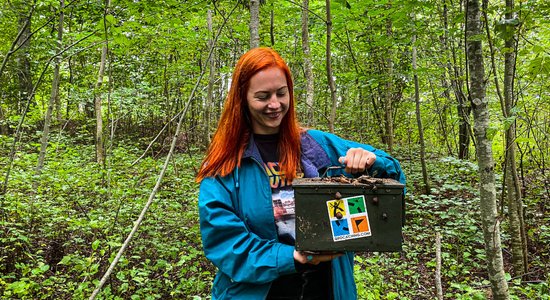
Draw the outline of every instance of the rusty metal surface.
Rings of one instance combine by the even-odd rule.
[[[293,181],[293,186],[321,185],[362,185],[371,186],[375,185],[380,186],[380,185],[390,187],[403,188],[403,185],[397,181],[393,179],[385,178],[376,178],[364,175],[357,178],[349,178],[344,176],[334,177],[327,177],[305,178],[298,178]]]
[[[296,246],[299,251],[400,251],[402,242],[401,232],[403,221],[403,185],[393,179],[382,179],[363,176],[355,179],[340,177],[298,179],[293,182],[296,208]],[[357,203],[361,208],[349,208]],[[360,224],[365,227],[365,220],[367,227],[359,228]]]

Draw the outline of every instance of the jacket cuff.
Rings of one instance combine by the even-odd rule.
[[[279,244],[281,245],[278,250],[277,259],[277,265],[279,270],[279,274],[282,275],[296,273],[296,270],[294,262],[294,247],[289,245],[283,244]]]
[[[377,155],[377,158],[374,163],[367,171],[370,177],[381,177],[382,174],[385,169],[385,165],[384,158],[380,156]]]

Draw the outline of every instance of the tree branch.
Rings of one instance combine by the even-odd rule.
[[[207,68],[203,68],[195,84],[183,111],[179,115],[179,119],[174,136],[172,140],[169,152],[165,160],[163,168],[160,173],[155,185],[147,201],[133,227],[117,254],[90,297],[89,300],[94,300],[109,277],[136,232],[144,218],[145,214],[152,203],[161,184],[163,178],[173,154],[179,133],[184,117],[192,102],[195,93]],[[214,40],[209,50],[207,62],[211,60],[214,47],[228,19],[224,17],[224,21],[220,27]],[[238,6],[238,2],[237,4],[228,15],[228,17],[233,13]]]

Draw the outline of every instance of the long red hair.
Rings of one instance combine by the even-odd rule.
[[[235,67],[232,77],[231,86],[225,102],[222,114],[212,141],[196,178],[197,183],[201,181],[206,177],[225,176],[231,173],[236,167],[240,167],[241,159],[246,148],[252,131],[250,121],[246,97],[249,86],[250,80],[256,73],[271,67],[277,67],[285,74],[290,98],[288,111],[282,120],[279,130],[279,138],[280,168],[287,180],[292,181],[296,176],[296,171],[299,166],[300,156],[300,128],[297,121],[294,105],[293,82],[290,70],[286,63],[274,49],[260,47],[252,49],[241,56]]]

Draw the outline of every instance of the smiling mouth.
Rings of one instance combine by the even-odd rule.
[[[281,112],[274,112],[270,113],[266,113],[266,115],[270,118],[276,119],[277,118],[283,113]]]

